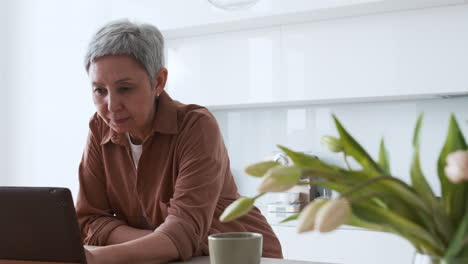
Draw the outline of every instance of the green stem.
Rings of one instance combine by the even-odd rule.
[[[340,174],[335,172],[331,172],[326,170],[320,169],[303,168],[302,170],[303,176],[313,177],[318,178],[324,178],[330,180],[339,180],[340,178]]]
[[[253,197],[252,199],[256,200],[257,199],[265,194],[266,193],[259,193],[259,194]]]
[[[297,183],[296,185],[320,185],[322,183],[327,182],[325,181],[319,181],[321,180],[317,181],[303,182],[301,182]]]
[[[352,170],[347,158],[347,154],[344,152],[343,151],[344,159],[345,163],[349,171],[350,170],[351,171]]]
[[[347,197],[351,194],[362,189],[367,186],[378,181],[386,179],[390,179],[389,177],[385,176],[380,176],[378,177],[372,178],[365,181],[357,185],[350,190],[346,192],[341,194],[340,197]]]
[[[394,230],[394,232],[405,237],[410,239],[432,254],[441,256],[444,251],[445,247],[439,240],[426,230],[419,225],[389,210],[370,204],[361,204],[353,203],[353,211],[356,209],[367,216],[365,217],[371,217],[370,221],[372,222],[376,221],[381,222],[382,225],[387,225]],[[385,222],[381,221],[385,218]]]
[[[362,220],[353,214],[346,224],[349,225],[367,229],[376,231],[385,232],[391,232],[391,230],[381,225],[371,223]]]
[[[462,249],[466,246],[468,246],[468,235],[466,236],[465,237],[465,238],[460,247]]]
[[[372,192],[374,193],[369,193],[361,196],[355,197],[354,197],[350,199],[349,200],[350,203],[356,203],[366,199],[377,197],[381,197],[385,196],[380,193]]]

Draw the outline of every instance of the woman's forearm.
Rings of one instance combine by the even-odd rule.
[[[153,231],[151,230],[146,230],[134,228],[126,225],[121,225],[113,230],[109,236],[106,245],[112,245],[119,244],[127,242],[144,237],[145,236],[153,233]]]
[[[179,259],[178,251],[171,239],[161,232],[154,232],[154,233],[132,241],[116,245],[114,245],[92,249],[87,254],[89,264],[97,264],[101,263],[112,264],[143,264],[166,263],[173,260]]]

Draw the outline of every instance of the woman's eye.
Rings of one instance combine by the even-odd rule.
[[[94,89],[94,93],[95,93],[99,95],[104,95],[106,92],[106,90],[102,88],[96,88]]]
[[[122,87],[121,86],[120,91],[124,93],[131,91],[133,89],[130,87]]]

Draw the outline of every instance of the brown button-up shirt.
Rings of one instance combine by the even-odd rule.
[[[246,231],[263,233],[263,257],[282,258],[281,246],[270,226],[256,207],[242,218],[226,223],[220,223],[219,217],[226,207],[239,197],[236,185],[230,170],[228,155],[216,120],[207,109],[196,105],[185,105],[171,99],[167,93],[163,92],[158,100],[155,118],[151,135],[143,143],[143,149],[137,170],[134,165],[128,140],[125,134],[119,134],[109,128],[97,114],[92,117],[88,139],[79,169],[80,187],[77,204],[77,213],[84,242],[91,245],[105,245],[110,233],[119,225],[126,225],[136,228],[153,230],[166,234],[177,248],[181,259],[185,260],[193,256],[208,255],[208,235],[221,232]]]

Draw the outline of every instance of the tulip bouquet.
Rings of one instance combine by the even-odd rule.
[[[238,218],[247,213],[253,206],[256,199],[268,192],[284,192],[296,185],[308,184],[325,186],[339,193],[339,197],[330,200],[316,199],[308,204],[301,212],[282,221],[298,220],[297,232],[317,230],[321,232],[329,232],[344,224],[378,231],[394,233],[408,240],[420,254],[432,256],[440,260],[431,263],[462,263],[457,261],[461,259],[468,262],[468,155],[466,142],[454,116],[451,116],[446,140],[437,162],[437,171],[441,186],[441,197],[435,195],[423,174],[420,164],[420,146],[419,133],[424,115],[420,115],[417,121],[413,138],[413,154],[410,172],[411,180],[409,184],[391,175],[388,154],[382,138],[377,162],[372,158],[344,128],[337,118],[333,116],[339,137],[325,136],[321,141],[328,145],[331,151],[343,153],[346,167],[341,167],[329,164],[309,155],[291,150],[282,146],[277,146],[294,162],[293,166],[283,166],[276,162],[271,161],[256,163],[245,168],[246,173],[255,177],[263,177],[258,189],[259,194],[254,197],[241,197],[226,208],[220,219],[225,222]],[[347,159],[351,157],[359,164],[359,168],[351,168]]]

